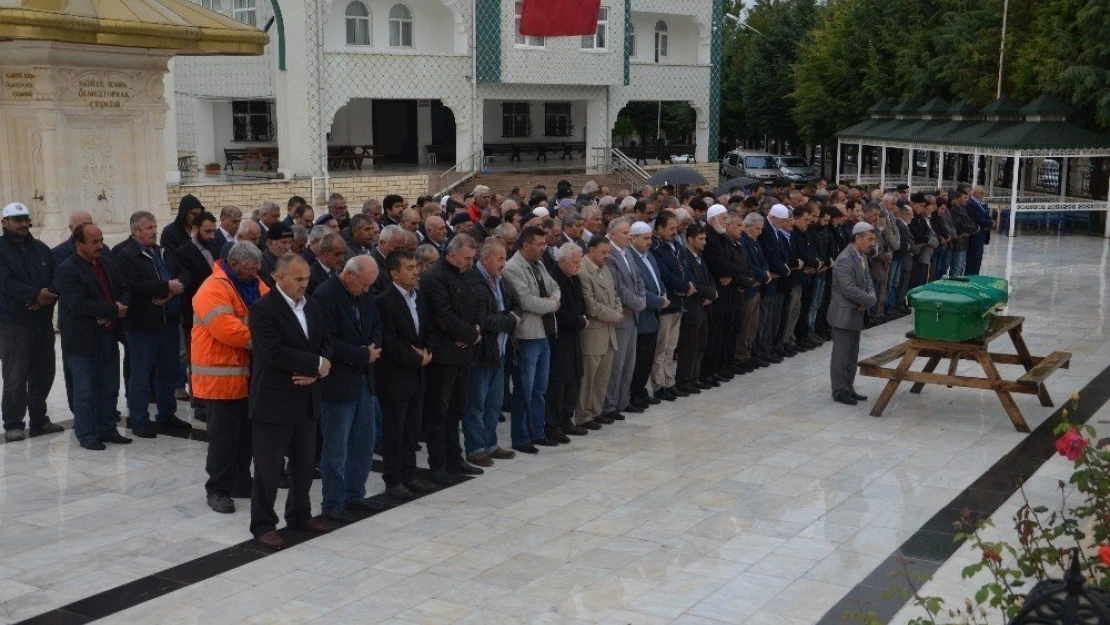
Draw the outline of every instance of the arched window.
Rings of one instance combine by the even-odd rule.
[[[363,2],[356,0],[348,4],[345,11],[346,31],[346,44],[354,46],[371,46],[371,16],[369,10]]]
[[[390,47],[413,47],[413,22],[411,10],[406,6],[402,4],[397,4],[390,9],[389,16],[389,27]]]
[[[658,63],[664,58],[668,57],[668,27],[665,21],[660,20],[656,22],[655,31],[655,43],[654,50],[655,62]]]

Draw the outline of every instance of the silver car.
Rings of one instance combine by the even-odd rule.
[[[775,157],[777,163],[784,177],[794,183],[805,183],[814,182],[821,179],[817,169],[808,163],[805,158],[798,156],[780,156]]]
[[[774,157],[768,153],[739,150],[733,150],[725,156],[722,166],[723,173],[730,179],[743,176],[754,178],[764,181],[771,181],[783,175]]]

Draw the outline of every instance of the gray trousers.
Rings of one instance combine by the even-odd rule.
[[[617,349],[614,354],[611,374],[608,384],[602,413],[606,414],[623,410],[628,407],[631,396],[631,384],[636,357],[636,343],[637,331],[634,327],[616,329]]]
[[[861,331],[843,329],[833,327],[832,332],[833,346],[830,367],[830,371],[832,390],[834,394],[841,391],[854,392],[854,381],[856,376],[859,353]]]
[[[801,285],[795,285],[791,289],[787,296],[784,312],[785,321],[782,332],[783,342],[787,345],[792,347],[796,345],[795,328],[800,317],[802,300],[803,289]]]

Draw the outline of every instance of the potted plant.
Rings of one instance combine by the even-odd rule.
[[[221,173],[222,169],[219,163],[212,162],[205,165],[204,170],[206,175],[218,175]]]

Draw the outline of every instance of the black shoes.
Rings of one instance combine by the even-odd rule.
[[[32,427],[29,431],[32,437],[46,434],[64,432],[63,426],[47,421],[39,427]]]
[[[519,452],[529,454],[539,454],[539,449],[531,444],[526,445],[513,445],[511,448]]]
[[[858,402],[867,401],[868,397],[858,393],[853,390],[848,393]]]
[[[461,464],[451,466],[447,468],[448,473],[459,475],[480,475],[484,473],[483,469],[477,467],[463,461]]]
[[[130,444],[132,441],[132,439],[121,435],[117,432],[113,432],[113,433],[103,437],[99,440],[103,443],[124,444]]]
[[[323,512],[324,517],[330,520],[342,523],[352,523],[361,519],[359,516],[353,512],[343,508],[332,508]]]
[[[438,469],[431,472],[431,482],[439,486],[449,486],[455,484],[454,480],[445,469]]]
[[[362,499],[354,500],[346,503],[344,508],[355,511],[372,512],[382,512],[393,508],[389,504],[377,501],[370,498],[364,498]]]
[[[580,436],[587,435],[589,431],[587,428],[581,426],[575,425],[570,425],[565,428],[565,433],[569,435],[576,436]]]
[[[183,430],[192,428],[191,424],[179,418],[175,414],[163,420],[157,420],[157,427],[165,429],[179,429]]]
[[[836,402],[851,406],[857,405],[857,401],[854,396],[847,392],[843,391],[839,391],[833,394],[833,398]]]
[[[5,431],[5,442],[11,442],[24,440],[25,436],[22,429],[10,429]]]
[[[637,406],[631,403],[623,410],[626,412],[637,414],[645,412],[645,408]],[[612,415],[609,416],[612,417]]]
[[[134,425],[131,429],[133,435],[142,438],[149,439],[153,439],[157,437],[157,432],[155,428],[150,422]]]
[[[677,399],[677,395],[673,395],[668,392],[664,387],[655,392],[654,397],[657,401],[674,401]]]
[[[565,434],[561,428],[555,427],[547,427],[546,438],[549,440],[562,444],[569,444],[571,441],[569,437]]]
[[[207,504],[215,512],[223,514],[229,514],[235,511],[234,502],[230,496],[226,494],[217,492],[207,494]]]
[[[612,413],[607,413],[596,416],[594,419],[594,422],[605,425],[610,425],[615,421],[611,417]]]
[[[88,441],[80,441],[80,446],[85,449],[98,451],[107,449],[107,447],[101,442],[93,440]]]
[[[409,482],[405,483],[404,487],[415,493],[428,493],[437,491],[438,489],[435,485],[419,478],[415,478]]]
[[[648,406],[661,404],[663,400],[646,395],[640,398],[641,401],[646,403]]]
[[[611,420],[616,421],[622,421],[627,420],[625,416],[619,412],[615,412],[608,415]]]
[[[591,419],[591,420],[584,422],[581,427],[586,430],[598,430],[602,429],[602,425],[595,420],[597,419]]]
[[[387,487],[385,492],[390,496],[401,501],[406,501],[414,499],[415,495],[405,486],[400,484],[392,487]]]
[[[546,447],[556,447],[559,443],[549,438],[542,439],[535,439],[531,441],[533,446]]]

